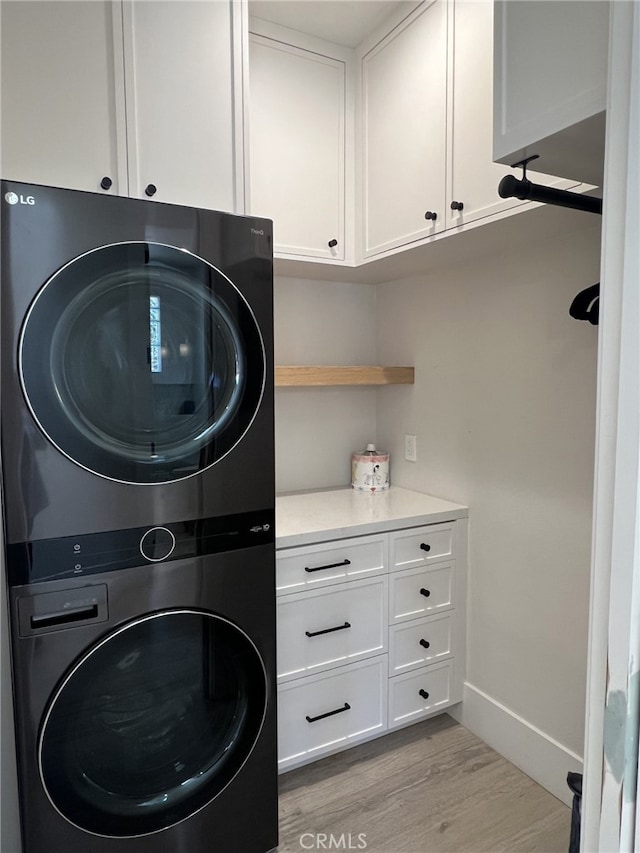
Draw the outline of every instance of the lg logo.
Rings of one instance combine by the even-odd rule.
[[[10,191],[5,194],[5,198],[6,202],[12,205],[18,204],[33,205],[35,204],[35,198],[32,196],[26,196],[18,195],[11,191]]]

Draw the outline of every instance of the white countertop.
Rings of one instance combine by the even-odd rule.
[[[468,507],[432,496],[392,486],[387,491],[371,494],[347,488],[282,496],[276,499],[276,548],[296,547],[330,540],[434,523],[468,517]]]

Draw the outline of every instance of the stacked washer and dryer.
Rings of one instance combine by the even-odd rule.
[[[7,181],[2,183],[2,368],[1,405],[3,501],[23,853],[179,853],[265,853],[277,846],[274,546],[274,498],[271,222],[262,219]]]

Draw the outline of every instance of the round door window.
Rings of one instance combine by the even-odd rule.
[[[47,710],[39,739],[39,759],[43,783],[54,806],[69,822],[90,833],[113,837],[131,837],[162,830],[190,816],[217,796],[237,774],[251,752],[262,727],[267,699],[267,685],[264,667],[255,646],[239,628],[221,617],[197,611],[167,611],[138,620],[110,635],[83,657],[60,685]]]
[[[234,284],[215,267],[189,252],[161,244],[138,242],[108,245],[78,257],[53,275],[40,290],[26,317],[20,341],[19,364],[23,390],[34,417],[47,437],[68,457],[86,469],[110,479],[143,484],[185,479],[218,461],[241,439],[255,416],[264,390],[265,360],[263,343],[253,312]]]

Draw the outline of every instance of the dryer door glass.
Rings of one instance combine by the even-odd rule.
[[[210,264],[189,252],[160,244],[141,242],[111,245],[87,253],[63,267],[41,289],[27,314],[20,341],[20,374],[26,399],[42,431],[69,458],[91,471],[114,480],[141,484],[173,481],[188,477],[219,461],[241,439],[254,418],[264,390],[265,356],[261,335],[249,305],[230,280]]]
[[[263,724],[267,699],[267,682],[263,663],[253,643],[237,626],[215,615],[193,611],[168,611],[138,620],[113,633],[87,654],[61,682],[46,712],[39,743],[41,775],[49,797],[60,813],[73,824],[93,834],[117,837],[138,836],[158,831],[185,819],[216,797],[239,771],[253,749]]]

